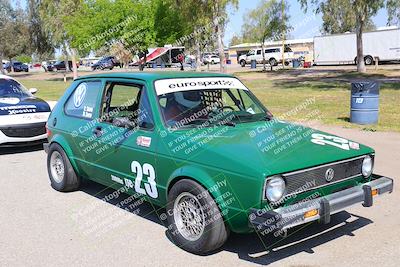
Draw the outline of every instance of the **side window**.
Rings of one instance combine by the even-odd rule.
[[[141,85],[121,83],[116,83],[107,83],[106,90],[102,103],[102,120],[118,127],[131,128],[131,129],[139,127],[144,128],[153,128],[154,125],[149,103],[147,96],[144,89]]]
[[[261,52],[261,50],[257,50],[257,55],[261,55],[262,50]]]
[[[78,117],[86,119],[93,119],[93,114],[96,109],[97,100],[102,91],[101,88],[102,84],[101,81],[86,81],[88,82],[83,82],[78,85],[71,96],[69,98],[65,105],[65,113],[70,116]]]
[[[286,46],[284,51],[287,52],[292,52],[292,49],[290,47]]]

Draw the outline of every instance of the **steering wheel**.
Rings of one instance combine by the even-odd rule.
[[[218,109],[224,111],[226,109],[228,109],[232,111],[236,111],[235,110],[233,107],[229,106],[224,106]]]

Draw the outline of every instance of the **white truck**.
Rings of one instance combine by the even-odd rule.
[[[279,47],[269,47],[265,48],[265,58],[266,62],[270,64],[271,66],[275,66],[279,63],[282,63],[282,48],[281,46]],[[250,51],[245,55],[240,56],[239,59],[239,64],[243,67],[247,66],[246,65],[246,64],[250,64],[252,60],[256,60],[258,64],[263,62],[262,48],[258,48]],[[289,62],[293,59],[294,55],[290,47],[286,45],[285,49],[285,53],[284,56],[286,66],[288,62]]]
[[[344,34],[339,34],[314,37],[314,65],[331,65],[356,64],[357,60],[357,52],[356,33],[346,33]],[[363,33],[363,46],[364,60],[367,66],[373,64],[377,57],[379,62],[388,61],[396,61],[400,60],[400,28],[395,29],[377,30],[378,31],[367,32]]]

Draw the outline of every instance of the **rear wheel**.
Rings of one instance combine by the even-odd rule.
[[[270,60],[269,58],[269,62],[271,66],[276,66],[277,64],[277,60],[275,58],[271,58]]]
[[[374,62],[373,58],[371,57],[373,56],[367,56],[364,58],[365,64],[366,65],[372,65]]]
[[[72,166],[66,154],[61,146],[53,142],[49,148],[47,160],[47,167],[50,181],[53,188],[58,191],[65,192],[69,191],[73,191],[79,188],[81,181],[80,177],[77,176],[75,171]]]
[[[241,67],[245,67],[246,65],[246,61],[245,60],[241,60],[240,63]]]
[[[175,244],[187,251],[198,254],[203,254],[217,249],[223,245],[229,236],[229,231],[225,225],[223,218],[216,203],[207,190],[194,181],[188,179],[184,179],[177,182],[171,189],[168,195],[168,213],[169,233]]]

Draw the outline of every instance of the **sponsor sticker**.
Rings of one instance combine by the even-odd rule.
[[[151,143],[151,139],[150,137],[140,136],[138,137],[137,138],[136,142],[138,146],[146,147],[150,147]]]
[[[84,106],[83,113],[83,117],[88,118],[92,118],[93,112],[93,107]]]
[[[15,105],[19,103],[20,101],[20,99],[16,98],[0,98],[0,103],[5,104]]]
[[[248,90],[245,85],[236,78],[222,77],[211,77],[207,78],[190,78],[174,79],[170,79],[156,80],[155,85],[157,95],[161,95],[175,92],[195,90],[214,89],[231,89],[229,88],[237,89]]]

